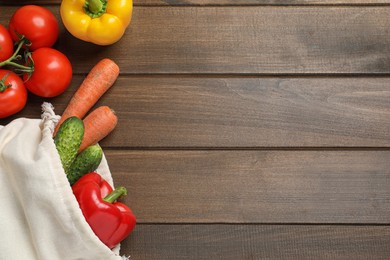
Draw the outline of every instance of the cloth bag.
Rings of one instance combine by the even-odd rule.
[[[0,219],[0,260],[34,260],[53,260],[100,259],[104,260],[127,259],[119,256],[119,245],[112,250],[105,246],[94,233],[84,218],[72,191],[61,164],[52,136],[53,130],[59,119],[54,113],[53,108],[50,103],[45,103],[41,106],[43,110],[42,119],[32,119],[22,118],[16,119],[5,126],[0,126],[0,204],[1,208]],[[112,177],[105,156],[96,171],[113,186]]]

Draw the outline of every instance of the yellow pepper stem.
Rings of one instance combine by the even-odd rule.
[[[85,11],[90,17],[95,18],[99,17],[105,13],[106,12],[107,4],[107,0],[86,0],[85,3],[84,9]]]

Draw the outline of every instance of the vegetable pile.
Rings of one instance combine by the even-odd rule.
[[[61,52],[52,47],[58,39],[59,29],[58,21],[52,12],[46,8],[34,5],[25,5],[14,12],[9,22],[8,29],[3,25],[0,26],[0,118],[4,118],[14,114],[23,109],[27,101],[27,90],[38,96],[45,97],[54,97],[63,93],[70,83],[72,78],[72,67],[68,58]],[[17,80],[18,77],[23,80]]]
[[[49,9],[35,5],[25,5],[16,10],[9,21],[8,29],[0,23],[0,118],[4,118],[17,113],[25,107],[27,100],[27,90],[38,96],[48,98],[55,97],[63,93],[70,84],[72,77],[72,66],[68,58],[61,52],[53,48],[59,36],[59,27],[58,20]],[[66,29],[75,37],[84,41],[99,45],[110,45],[120,40],[131,21],[133,5],[132,0],[84,0],[80,1],[68,0],[62,0],[60,8],[61,19]],[[23,81],[14,80],[19,76]]]
[[[117,125],[117,117],[112,109],[107,106],[100,106],[87,114],[104,93],[113,85],[119,74],[119,68],[115,62],[110,59],[102,59],[91,70],[71,99],[54,131],[54,142],[66,175],[85,218],[98,238],[110,248],[114,247],[131,233],[136,223],[136,217],[128,207],[122,203],[115,201],[121,196],[126,194],[126,190],[123,186],[114,190],[96,171],[102,160],[103,152],[98,142],[108,135]]]
[[[119,197],[126,194],[126,190],[123,186],[114,190],[99,174],[97,170],[103,158],[103,151],[98,143],[115,129],[118,119],[113,110],[107,106],[101,106],[91,110],[101,96],[113,85],[119,75],[119,67],[113,60],[105,58],[101,60],[93,67],[72,97],[61,117],[53,134],[53,140],[57,150],[65,173],[85,219],[99,239],[110,248],[114,247],[130,234],[136,223],[136,218],[128,206],[116,201]],[[9,21],[8,28],[0,24],[0,118],[5,118],[18,112],[25,107],[29,92],[42,97],[50,98],[62,94],[71,82],[72,76],[72,67],[68,58],[53,47],[59,36],[59,27],[57,19],[51,11],[43,7],[35,5],[25,5],[16,10]],[[122,37],[131,20],[132,0],[87,0],[83,1],[63,0],[60,11],[64,25],[75,37],[100,45],[112,44]]]

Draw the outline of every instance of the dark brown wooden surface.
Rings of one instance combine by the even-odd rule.
[[[102,48],[76,42],[66,32],[59,40],[58,47],[71,57],[76,71],[87,72],[89,67],[100,59],[107,55],[113,57],[120,65],[123,73],[142,74],[290,74],[387,74],[390,63],[386,58],[390,53],[390,33],[388,29],[390,22],[390,7],[369,7],[365,9],[346,7],[331,7],[327,8],[299,7],[294,8],[284,7],[174,7],[135,7],[133,22],[123,40],[111,48]]]
[[[359,6],[363,5],[367,6],[380,5],[386,5],[390,4],[390,0],[133,0],[134,6],[208,6],[259,6],[263,5],[270,6],[307,6],[311,5],[316,6],[340,5],[351,6]],[[0,4],[12,5],[31,4],[45,5],[58,4],[62,1],[58,0],[0,0]]]
[[[118,128],[102,144],[114,147],[161,147],[169,148],[188,147],[239,147],[243,148],[268,147],[390,147],[389,131],[390,127],[389,91],[390,79],[386,77],[370,78],[340,78],[318,77],[303,78],[281,77],[255,77],[207,76],[175,76],[122,76],[108,94],[104,96],[97,106],[104,104],[113,108],[119,116]],[[61,113],[74,92],[85,76],[76,75],[71,86],[65,94],[53,100],[57,110]],[[42,99],[32,98],[23,112],[30,116],[39,116]]]
[[[116,178],[121,183],[126,183],[129,188],[129,195],[125,200],[138,214],[139,221],[147,223],[272,223],[357,223],[386,224],[390,222],[390,178],[390,151],[342,151],[338,150],[320,151],[316,150],[300,151],[254,151],[250,150],[208,151],[129,151],[107,150],[107,155]]]
[[[147,260],[152,259],[200,259],[204,260],[215,259],[337,259],[356,259],[360,260],[375,259],[389,259],[390,251],[390,228],[386,226],[356,226],[290,225],[142,225],[124,245],[129,248],[131,258]]]
[[[114,46],[102,47],[75,40],[70,34],[63,30],[56,47],[70,57],[76,73],[87,73],[93,64],[102,58],[110,55],[120,66],[123,74],[222,74],[235,75],[239,74],[254,75],[297,74],[301,75],[336,74],[388,74],[390,47],[389,16],[390,6],[376,7],[325,7],[301,6],[297,7],[253,6],[185,7],[175,6],[169,7],[134,7],[133,22],[123,39]],[[0,22],[5,24],[16,7],[2,15]],[[58,15],[58,6],[54,5],[49,8]]]
[[[74,75],[71,85],[63,95],[52,99],[44,99],[30,95],[28,104],[23,111],[9,118],[0,120],[2,125],[20,116],[38,118],[42,101],[50,101],[60,114],[90,68],[101,58],[108,57],[118,62],[122,72],[115,85],[96,105],[110,105],[119,115],[119,124],[113,133],[101,142],[116,183],[127,187],[130,193],[124,200],[138,216],[138,224],[133,234],[123,242],[121,253],[137,259],[390,259],[390,1],[351,1],[331,0],[327,1],[207,0],[170,1],[156,0],[139,0],[135,2],[133,20],[123,39],[110,47],[99,47],[74,39],[62,26],[60,38],[55,47],[64,52],[72,62]],[[59,17],[59,1],[1,1],[0,23],[5,25],[16,7],[26,3],[44,4]]]

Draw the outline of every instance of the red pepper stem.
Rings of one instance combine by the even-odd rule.
[[[126,188],[121,186],[122,187],[119,187],[114,190],[109,194],[103,198],[103,200],[109,203],[113,203],[116,200],[123,195],[127,195],[127,191]]]

